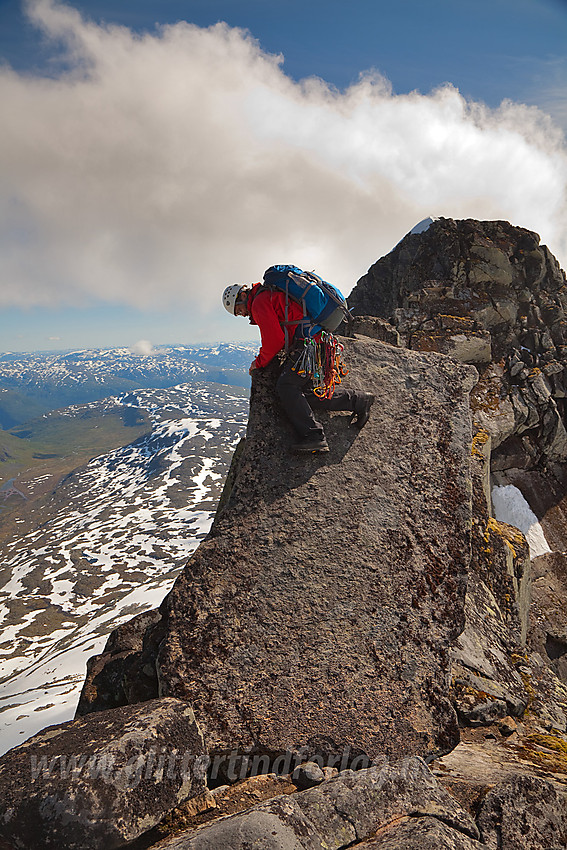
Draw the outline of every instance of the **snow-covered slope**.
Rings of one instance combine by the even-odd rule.
[[[42,727],[72,718],[85,671],[86,658],[102,649],[109,631],[135,614],[159,604],[186,560],[208,531],[235,444],[244,431],[249,401],[241,390],[195,382],[167,389],[132,391],[118,400],[121,404],[146,408],[153,422],[151,433],[129,445],[98,457],[65,478],[50,496],[14,520],[15,530],[0,542],[0,701],[1,751],[11,748]]]

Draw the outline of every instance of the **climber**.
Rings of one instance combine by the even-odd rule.
[[[298,441],[292,448],[299,452],[327,452],[329,448],[321,424],[315,419],[312,408],[334,411],[350,411],[352,415],[350,422],[360,429],[367,423],[374,397],[371,393],[335,388],[330,398],[321,398],[313,393],[313,385],[310,377],[299,374],[293,368],[304,347],[302,322],[305,318],[302,306],[290,297],[287,302],[285,293],[268,289],[258,283],[250,287],[234,283],[225,289],[222,299],[224,307],[231,315],[248,317],[251,324],[258,325],[261,336],[261,345],[259,353],[250,366],[249,372],[266,367],[283,348],[289,349],[282,371],[276,383],[276,390],[288,417],[298,436]],[[290,340],[286,346],[286,335]]]

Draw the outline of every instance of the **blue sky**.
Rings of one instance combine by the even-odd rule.
[[[222,0],[80,2],[64,5],[51,0],[33,0],[25,8],[14,0],[0,0],[0,118],[10,131],[0,145],[0,300],[0,351],[132,345],[142,339],[157,344],[255,338],[245,323],[224,315],[218,299],[225,283],[256,281],[271,262],[289,262],[315,269],[348,291],[373,261],[386,252],[426,214],[503,219],[537,230],[565,267],[565,239],[567,93],[567,2],[563,0],[449,0],[380,2],[321,0]],[[312,76],[324,82],[301,83]]]

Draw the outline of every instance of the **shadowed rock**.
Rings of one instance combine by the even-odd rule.
[[[492,359],[497,360],[523,348],[535,359],[543,357],[543,362],[552,362],[545,352],[562,357],[567,337],[565,314],[567,291],[565,275],[548,248],[540,243],[538,234],[503,221],[454,220],[442,217],[421,234],[409,234],[386,256],[377,261],[359,281],[349,297],[349,305],[358,316],[375,316],[391,320],[409,347],[421,350],[440,350],[437,342],[459,335],[469,336],[471,340],[478,339],[479,351],[472,347],[476,358],[488,331],[491,339]],[[483,354],[477,362],[488,362]],[[520,354],[517,361],[525,365]]]
[[[482,805],[478,820],[484,846],[489,850],[554,850],[567,846],[567,795],[558,793],[552,784],[536,777],[523,775],[514,775],[489,791]]]
[[[205,784],[206,760],[203,756],[203,742],[190,707],[178,700],[166,698],[98,713],[58,726],[50,727],[0,758],[0,835],[22,850],[48,849],[83,850],[116,848],[137,837],[159,822],[168,811],[201,791]]]
[[[567,556],[562,552],[554,552],[536,557],[532,563],[533,572],[532,641],[543,657],[547,658],[563,683],[567,685],[567,609],[565,601],[567,596]]]
[[[76,711],[76,716],[114,708],[131,703],[142,702],[157,695],[157,686],[155,666],[145,664],[144,637],[151,634],[154,639],[158,636],[149,628],[160,621],[158,610],[150,610],[135,617],[126,623],[119,626],[110,634],[105,647],[104,656],[92,656],[87,663],[86,679]]]
[[[420,234],[408,234],[388,255],[378,260],[358,282],[348,299],[360,327],[369,315],[391,321],[391,334],[397,333],[403,345],[416,350],[443,352],[458,360],[478,365],[481,379],[472,395],[474,419],[492,435],[493,449],[499,448],[498,469],[534,467],[541,459],[554,463],[567,461],[567,435],[563,420],[567,390],[567,282],[558,262],[536,233],[503,221],[456,220],[441,218]]]

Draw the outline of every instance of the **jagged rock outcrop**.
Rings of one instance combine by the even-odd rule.
[[[104,656],[93,656],[88,661],[85,681],[77,709],[76,716],[109,709],[154,698],[158,693],[155,665],[151,661],[157,650],[160,634],[152,629],[161,619],[158,610],[150,610],[135,617],[112,632],[106,644]],[[150,646],[146,645],[151,637]],[[98,683],[93,688],[93,682]]]
[[[0,834],[20,850],[56,849],[79,850],[120,847],[160,822],[168,811],[201,791],[205,783],[207,761],[203,757],[203,741],[190,706],[174,699],[166,698],[107,711],[46,729],[0,759]]]
[[[418,350],[444,352],[461,361],[476,364],[482,376],[471,398],[476,420],[491,433],[494,448],[516,436],[510,445],[499,448],[503,457],[512,452],[515,465],[530,466],[542,459],[550,463],[567,461],[567,435],[562,418],[565,408],[567,365],[567,288],[564,272],[537,234],[503,221],[452,220],[442,218],[433,222],[425,232],[407,235],[391,253],[376,262],[360,280],[349,297],[349,305],[357,316],[375,316],[389,320],[405,346]]]
[[[343,413],[324,420],[331,451],[325,456],[295,457],[287,449],[292,436],[274,400],[275,368],[254,381],[247,441],[232,477],[234,484],[209,538],[198,549],[161,608],[160,645],[154,660],[161,692],[186,700],[193,706],[210,753],[270,754],[274,759],[289,750],[340,762],[347,751],[349,761],[419,754],[425,756],[450,749],[456,741],[456,717],[447,695],[450,641],[462,630],[465,580],[470,558],[471,490],[469,464],[470,426],[468,396],[477,372],[438,355],[414,353],[362,338],[347,342],[346,356],[353,382],[377,394],[371,420],[361,433],[350,427]],[[89,680],[88,690],[100,697],[101,673]]]
[[[522,716],[530,700],[524,679],[516,668],[524,659],[529,616],[531,581],[530,560],[526,540],[518,529],[497,521],[491,515],[490,473],[491,441],[487,432],[478,429],[472,441],[471,464],[473,489],[472,556],[465,603],[465,627],[451,648],[454,696],[461,723],[473,726],[486,726],[508,715],[515,717]]]
[[[567,555],[563,552],[552,552],[535,558],[532,562],[532,594],[530,643],[550,665],[562,683],[567,684]]]
[[[564,354],[562,348],[567,342],[567,292],[565,274],[547,247],[541,245],[537,234],[504,221],[453,220],[441,218],[431,224],[424,233],[407,235],[391,253],[376,262],[358,282],[348,300],[355,314],[381,317],[390,321],[402,336],[406,346],[421,350],[436,350],[436,340],[445,338],[455,332],[490,335],[492,354],[489,360],[498,361],[503,358],[515,363],[514,350],[526,351],[533,356],[530,366],[548,362]]]
[[[520,531],[493,519],[490,493],[491,483],[517,485],[556,544],[563,549],[567,524],[567,435],[564,422],[563,370],[567,369],[567,286],[564,272],[537,234],[501,221],[487,222],[438,219],[425,232],[407,235],[391,253],[374,264],[353,290],[348,302],[356,314],[355,327],[370,323],[366,313],[389,320],[402,345],[419,350],[436,350],[477,366],[480,378],[470,395],[474,434],[472,450],[473,494],[472,557],[465,610],[467,624],[452,649],[455,698],[462,722],[486,723],[504,712],[520,717],[529,705],[545,728],[565,732],[567,716],[567,683],[559,680],[564,667],[544,651],[546,640],[552,653],[560,654],[562,646],[533,628],[535,606],[531,606],[532,578],[528,549]]]

